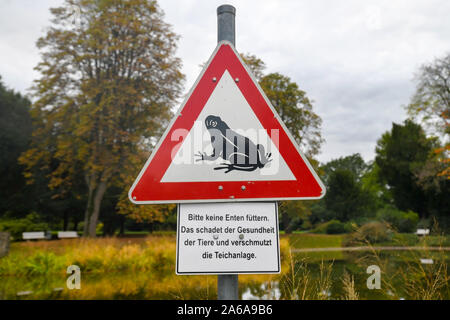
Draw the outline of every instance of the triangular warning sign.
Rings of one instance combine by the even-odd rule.
[[[231,44],[225,41],[218,45],[177,114],[172,121],[128,193],[130,200],[137,204],[200,202],[253,201],[292,199],[317,199],[324,196],[325,188],[307,160],[301,153],[297,145],[265,95]]]

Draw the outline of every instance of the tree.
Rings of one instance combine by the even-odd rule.
[[[323,142],[320,131],[321,127],[321,118],[313,111],[313,107],[311,102],[304,91],[300,90],[296,83],[292,82],[290,78],[279,73],[272,73],[265,76],[261,79],[260,84],[267,96],[285,124],[305,154],[310,157],[317,155],[319,152],[321,143]]]
[[[312,103],[307,96],[305,91],[301,90],[297,83],[293,82],[290,78],[279,73],[264,74],[266,66],[262,60],[254,55],[248,53],[240,55],[244,62],[253,74],[266,95],[276,110],[280,117],[302,150],[308,157],[313,167],[318,168],[318,162],[312,158],[319,153],[321,143],[324,141],[321,136],[321,119],[313,110]],[[298,201],[282,201],[280,204],[280,218],[283,229],[288,232],[295,228],[301,222],[309,222],[308,217],[311,213],[309,207],[310,203],[306,204]]]
[[[279,212],[280,226],[286,233],[290,233],[291,231],[309,224],[308,216],[310,216],[311,212],[307,204],[303,201],[281,201],[279,207]]]
[[[418,213],[422,216],[427,216],[430,212],[430,205],[432,208],[434,202],[432,194],[441,192],[435,189],[426,192],[418,182],[417,174],[425,165],[432,155],[432,151],[436,144],[436,139],[428,139],[422,127],[410,120],[407,120],[401,125],[394,123],[390,132],[385,132],[377,143],[375,161],[379,169],[380,178],[388,185],[396,206],[403,211],[411,210]]]
[[[121,194],[118,201],[116,206],[118,213],[126,216],[137,222],[141,223],[145,222],[151,225],[158,222],[164,222],[173,210],[176,210],[176,204],[145,205],[136,205],[130,202],[128,198],[128,191],[126,188]],[[133,183],[134,177],[138,175],[136,174],[125,178],[124,182],[129,186]],[[142,159],[141,163],[145,162],[147,156],[142,153],[141,158]]]
[[[423,65],[416,76],[417,87],[409,105],[407,106],[407,110],[412,119],[415,119],[420,121],[435,134],[440,135],[444,138],[444,146],[435,149],[436,154],[440,155],[442,164],[436,174],[450,180],[450,158],[449,160],[450,144],[449,138],[450,132],[450,126],[449,122],[450,116],[450,53],[445,56],[446,57],[435,59],[432,63]]]
[[[42,60],[36,68],[41,74],[32,90],[36,100],[31,109],[34,125],[34,130],[30,149],[21,156],[21,162],[27,166],[27,175],[30,179],[36,171],[42,168],[49,170],[50,187],[63,193],[69,191],[78,174],[82,175],[85,184],[87,201],[84,222],[84,235],[95,236],[102,200],[108,188],[113,185],[122,185],[125,177],[136,174],[141,163],[139,155],[144,150],[149,152],[155,140],[171,117],[171,107],[180,95],[183,76],[180,72],[181,61],[174,56],[177,37],[163,20],[163,14],[155,1],[139,0],[67,0],[62,7],[50,9],[53,15],[52,26],[44,37],[40,38],[37,44],[42,53]]]
[[[450,134],[450,128],[449,124],[450,114],[450,53],[444,57],[436,59],[431,63],[422,65],[418,73],[415,77],[417,84],[416,91],[411,99],[411,103],[407,106],[407,110],[410,115],[415,118],[421,118],[425,124],[436,132],[441,133]]]
[[[328,183],[328,189],[325,198],[325,206],[328,212],[332,217],[340,220],[341,221],[346,221],[367,215],[366,211],[370,206],[371,200],[368,193],[363,190],[360,182],[358,182],[355,175],[351,171],[344,169],[337,169],[331,173]]]
[[[52,226],[59,225],[62,219],[62,229],[67,230],[70,217],[74,220],[78,219],[81,199],[76,196],[76,184],[72,185],[72,193],[66,197],[56,197],[56,193],[48,189],[47,185],[48,181],[45,176],[47,172],[40,170],[35,175],[34,179],[36,183],[32,185],[28,184],[23,174],[25,167],[18,163],[18,159],[21,153],[27,150],[31,139],[32,129],[32,120],[29,112],[31,103],[27,97],[6,88],[0,80],[0,174],[2,178],[0,182],[0,212],[5,219],[11,220],[13,224],[15,220],[25,217],[33,212],[34,222],[38,223],[45,222]]]
[[[378,186],[372,186],[373,180],[369,179],[372,166],[366,163],[359,153],[332,160],[320,167],[319,173],[327,188],[327,193],[323,201],[314,203],[311,209],[311,222],[315,223],[333,219],[338,219],[342,221],[346,221],[374,214],[378,205]]]
[[[331,173],[339,169],[351,171],[359,182],[362,177],[368,171],[369,167],[359,153],[357,153],[352,155],[331,160],[322,167],[323,172],[322,176],[325,184],[328,180]]]
[[[241,53],[240,55],[242,59],[246,65],[250,70],[258,82],[260,82],[264,76],[264,71],[266,67],[265,63],[259,58],[254,55],[250,54],[251,53],[243,54]]]
[[[0,178],[0,214],[9,211],[13,211],[17,214],[25,215],[30,207],[30,203],[22,200],[24,193],[27,193],[25,180],[22,174],[23,167],[18,164],[18,158],[22,152],[26,150],[31,136],[32,127],[31,124],[31,118],[29,114],[30,102],[27,98],[5,87],[0,76]]]
[[[374,210],[377,210],[389,205],[393,205],[392,195],[385,182],[380,179],[380,169],[375,161],[370,161],[367,165],[367,169],[365,173],[361,178],[362,188],[371,195]]]
[[[262,60],[253,55],[248,54],[244,55],[241,54],[241,57],[258,80],[261,87],[279,115],[282,120],[306,155],[311,158],[319,153],[320,146],[324,141],[321,136],[321,126],[322,120],[313,110],[313,106],[311,100],[307,97],[306,92],[300,89],[297,83],[293,82],[290,78],[279,73],[264,74],[265,64]]]

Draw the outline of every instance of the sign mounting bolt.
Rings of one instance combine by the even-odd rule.
[[[235,82],[239,82],[239,78],[235,78]]]
[[[223,190],[223,186],[221,185],[219,186],[218,187],[219,190]]]
[[[240,240],[243,240],[244,239],[244,235],[242,234],[240,234],[239,237]]]
[[[216,77],[213,77],[212,80],[214,82],[218,81],[217,80]]]
[[[216,240],[218,240],[218,235],[213,235],[213,239]]]
[[[133,200],[136,200],[136,196],[133,196]]]
[[[243,190],[246,190],[246,186],[242,185],[244,186],[241,186],[242,191]]]

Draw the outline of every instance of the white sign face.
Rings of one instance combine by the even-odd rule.
[[[176,274],[227,274],[250,273],[280,273],[280,265],[278,222],[277,202],[260,202],[258,203],[217,203],[195,204],[179,204],[178,211],[177,251]]]
[[[180,148],[174,156],[171,164],[160,182],[198,182],[221,181],[268,181],[297,180],[293,174],[270,137],[259,121],[241,92],[227,70],[225,71],[197,119],[192,129],[185,138]],[[264,154],[270,154],[270,161],[258,170],[250,171],[233,170],[226,173],[222,170],[213,169],[220,166],[225,161],[222,157],[209,161],[196,161],[195,154],[201,151],[209,155],[215,152],[211,144],[211,138],[205,122],[209,115],[220,115],[219,119],[223,120],[225,125],[230,127],[243,137],[247,137],[256,144],[265,150]]]

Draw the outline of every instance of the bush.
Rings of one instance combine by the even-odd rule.
[[[336,219],[334,219],[319,225],[314,229],[311,231],[314,233],[338,234],[348,233],[349,232],[353,231],[353,227],[351,223],[343,223]]]
[[[316,225],[314,229],[310,231],[313,233],[325,234],[328,226],[329,223],[335,220],[332,220],[330,221]]]
[[[345,245],[357,245],[371,243],[371,244],[383,242],[391,240],[394,234],[393,230],[390,227],[386,222],[372,221],[374,222],[369,222],[363,225],[355,232],[350,235],[345,241]]]
[[[340,234],[349,232],[348,226],[344,223],[343,223],[338,220],[331,220],[327,226],[326,229],[326,233],[329,234]]]
[[[29,213],[25,218],[19,219],[14,219],[0,220],[0,231],[5,231],[10,232],[11,236],[12,236],[13,240],[18,240],[22,239],[22,232],[43,231],[47,231],[49,228],[48,224],[39,221],[39,217],[37,213]]]
[[[419,217],[417,213],[411,211],[405,212],[397,209],[393,207],[386,207],[379,210],[376,215],[377,220],[387,222],[399,232],[415,232],[419,219]]]

